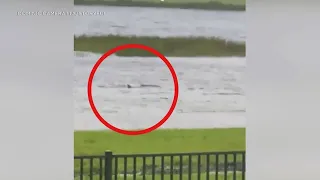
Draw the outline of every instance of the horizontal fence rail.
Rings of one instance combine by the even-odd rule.
[[[114,154],[110,151],[106,151],[104,155],[96,156],[74,156],[74,180],[245,180],[245,151],[223,152],[209,152],[187,153],[146,154]]]

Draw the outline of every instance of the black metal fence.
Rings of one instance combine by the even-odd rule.
[[[110,151],[106,151],[104,155],[96,156],[74,156],[74,179],[77,180],[245,180],[245,151],[223,152],[210,152],[188,153],[147,154],[114,154]]]

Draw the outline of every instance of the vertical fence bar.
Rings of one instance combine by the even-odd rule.
[[[88,168],[90,168],[89,172],[90,170],[89,175],[90,180],[93,180],[93,175],[94,177],[93,170],[93,162],[94,158],[91,157],[90,160],[90,167]]]
[[[118,180],[118,173],[119,175],[118,170],[118,157],[114,157],[115,161],[114,168],[114,179],[117,180]]]
[[[142,170],[143,180],[146,180],[146,158],[147,157],[143,156],[143,163]]]
[[[124,157],[124,180],[127,180],[127,157]]]
[[[242,180],[245,180],[246,166],[246,161],[245,152],[243,152],[242,155]]]
[[[200,180],[201,178],[201,166],[202,168],[201,160],[201,156],[199,153],[197,163],[198,168],[197,166],[197,174],[198,172],[197,176],[197,180]]]
[[[184,180],[182,179],[183,175],[183,157],[181,154],[179,157],[179,180]]]
[[[228,180],[228,155],[226,152],[224,155],[224,180]]]
[[[137,156],[133,157],[133,180],[136,180],[137,171],[137,167],[135,166],[137,166],[137,162],[136,161],[137,157],[135,157]]]
[[[84,172],[83,173],[84,168],[83,167],[84,162],[82,161],[84,160],[81,156],[80,163],[80,180],[83,180]]]
[[[155,173],[156,163],[155,159],[156,157],[154,154],[152,157],[152,180],[155,180]]]
[[[99,160],[99,180],[102,180],[103,178],[103,158],[100,157]]]
[[[173,167],[173,162],[174,156],[171,155],[170,158],[170,180],[173,180],[173,176],[174,172]]]
[[[104,172],[105,176],[105,180],[112,180],[112,161],[113,155],[111,151],[105,151],[105,174]]]
[[[236,180],[237,170],[237,153],[233,153],[233,180]]]
[[[215,159],[215,180],[218,180],[219,176],[218,178],[219,168],[219,155],[221,154],[217,153]]]
[[[188,158],[188,180],[191,180],[192,178],[192,155],[189,155]]]
[[[207,154],[206,157],[206,180],[209,180],[210,168],[210,154]]]
[[[161,157],[161,180],[164,180],[164,160],[165,156],[163,154]]]

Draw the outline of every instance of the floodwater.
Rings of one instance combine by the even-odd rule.
[[[75,16],[75,35],[107,35],[111,34],[118,35],[156,36],[162,37],[179,36],[192,36],[215,37],[223,38],[228,40],[241,41],[245,41],[245,12],[221,11],[209,11],[199,10],[177,9],[155,8],[123,7],[93,6],[74,6],[75,11],[103,12],[103,15],[81,16]]]
[[[174,112],[170,119],[161,128],[204,128],[245,127],[245,103],[244,84],[243,77],[246,63],[245,58],[234,57],[226,58],[199,57],[195,58],[177,58],[167,57],[175,69],[179,82],[179,99]],[[174,88],[172,78],[170,72],[164,63],[158,58],[124,57],[111,56],[105,61],[101,65],[96,72],[93,83],[93,98],[96,106],[101,115],[110,123],[120,128],[129,129],[133,129],[146,128],[154,124],[162,118],[169,109],[173,99]],[[74,126],[76,130],[101,129],[107,128],[102,125],[94,115],[89,106],[87,95],[87,80],[92,67],[101,54],[97,54],[80,52],[75,52],[74,90],[75,104],[75,119]]]
[[[175,69],[179,83],[179,98],[175,110],[172,115],[162,128],[208,128],[245,127],[246,122],[245,115],[245,100],[243,76],[246,62],[245,58],[235,57],[222,58],[204,57],[189,58],[167,57]],[[170,108],[173,99],[174,89],[173,81],[170,72],[166,66],[159,58],[125,57],[111,56],[99,67],[95,75],[92,88],[95,105],[101,116],[113,125],[123,129],[138,129],[150,127],[163,118]],[[76,11],[104,12],[104,15],[86,16],[75,16],[76,25],[75,35],[105,35],[114,34],[121,35],[154,36],[166,37],[175,36],[191,36],[220,37],[228,40],[245,41],[245,12],[209,11],[156,8],[80,6],[75,6]],[[75,52],[74,87],[75,120],[74,124],[75,130],[91,130],[106,129],[94,115],[90,107],[87,96],[87,82],[89,74],[94,64],[101,55],[83,52]]]

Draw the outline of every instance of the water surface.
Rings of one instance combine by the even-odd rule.
[[[75,6],[75,11],[104,12],[103,15],[89,16],[75,16],[75,23],[76,27],[75,32],[76,35],[106,35],[110,34],[119,35],[155,36],[165,37],[180,36],[194,36],[215,37],[219,37],[230,40],[241,41],[245,41],[245,12],[221,11],[210,11],[200,10],[180,9],[158,8],[121,7],[101,6]]]
[[[245,127],[245,100],[243,75],[245,68],[245,58],[204,58],[172,58],[168,57],[176,71],[179,82],[179,100],[173,115],[163,127],[166,128],[193,128],[226,127]],[[154,124],[163,117],[168,110],[171,104],[173,96],[173,81],[169,71],[161,60],[157,58],[125,57],[112,56],[102,63],[96,73],[93,84],[93,90],[94,100],[97,108],[103,117],[120,128],[130,129],[145,128]],[[75,120],[74,125],[75,129],[105,129],[105,127],[99,122],[90,109],[87,97],[87,80],[92,67],[97,60],[101,55],[89,53],[77,52],[75,54],[74,88],[75,106]]]

